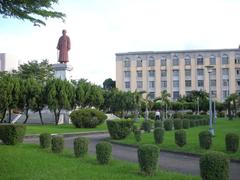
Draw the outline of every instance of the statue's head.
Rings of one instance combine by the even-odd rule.
[[[64,34],[65,36],[67,32],[64,28],[62,31],[63,36]]]

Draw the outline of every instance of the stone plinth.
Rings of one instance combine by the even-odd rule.
[[[67,64],[63,64],[59,63],[60,64],[54,64],[52,65],[54,70],[54,74],[55,78],[58,78],[64,80],[70,80],[70,71],[72,71],[73,67],[71,65]]]

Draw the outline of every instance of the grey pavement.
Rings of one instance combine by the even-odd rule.
[[[191,175],[200,175],[199,162],[199,157],[191,156],[168,152],[162,152],[161,150],[160,155],[159,164],[160,168],[165,170],[178,172]],[[121,160],[129,161],[134,163],[138,162],[137,155],[137,148],[133,147],[130,147],[117,144],[112,144],[112,152],[113,158]],[[106,132],[105,134],[101,134],[83,135],[85,137],[89,138],[90,142],[89,147],[89,153],[95,153],[95,147],[98,142],[103,140],[109,136]],[[240,178],[240,163],[232,162],[230,164],[230,179],[233,180],[239,180]],[[79,137],[77,136],[73,137],[68,137],[64,138],[65,142],[65,147],[72,149],[73,149],[73,142],[74,138]],[[37,138],[28,138],[23,141],[26,143],[39,143],[39,139]]]

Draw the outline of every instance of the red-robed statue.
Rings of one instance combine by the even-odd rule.
[[[69,51],[71,46],[70,39],[66,34],[66,30],[63,30],[62,33],[63,34],[59,39],[57,46],[58,51],[59,49],[58,61],[61,63],[65,63],[69,62],[68,57],[68,51]]]

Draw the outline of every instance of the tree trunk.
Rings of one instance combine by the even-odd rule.
[[[54,109],[54,113],[55,121],[55,125],[58,125],[58,121],[56,109]]]
[[[4,117],[5,119],[7,109],[4,109],[1,121],[0,123],[3,123]]]
[[[39,115],[41,122],[41,124],[44,125],[44,123],[42,117],[41,110],[39,108],[38,113],[39,111]]]
[[[11,108],[9,108],[9,112],[8,123],[11,123]]]
[[[25,112],[26,117],[23,123],[24,124],[26,124],[29,116],[28,114],[29,108],[26,108],[26,114]]]

